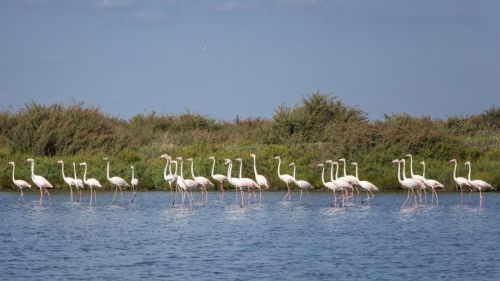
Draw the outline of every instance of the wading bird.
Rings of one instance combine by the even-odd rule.
[[[406,178],[405,171],[405,160],[403,159],[400,160],[396,159],[391,162],[396,163],[398,163],[398,172],[397,176],[400,183],[404,188],[408,189],[408,194],[406,199],[402,205],[402,207],[410,200],[411,202],[411,197],[413,196],[416,206],[417,202],[415,192],[416,189],[422,188],[423,183],[415,179],[411,178]],[[401,163],[403,163],[402,172],[402,178],[400,173],[401,167]]]
[[[343,170],[344,176],[339,179],[345,181],[350,184],[353,189],[353,193],[355,189],[357,194],[356,199],[356,204],[358,204],[359,200],[359,189],[358,187],[360,186],[358,178],[351,175],[347,175],[346,170],[346,160],[343,158],[342,158],[337,161],[342,162],[343,162]]]
[[[473,189],[475,189],[479,191],[480,195],[480,206],[482,206],[483,199],[482,195],[482,191],[492,189],[492,186],[488,183],[482,180],[471,180],[471,162],[466,160],[465,165],[467,165],[469,170],[468,175],[468,180]],[[471,194],[472,190],[472,188],[470,192]]]
[[[90,187],[90,201],[89,205],[92,206],[93,196],[94,198],[94,202],[97,203],[96,196],[96,189],[98,188],[102,188],[102,186],[98,180],[94,178],[90,178],[88,179],[86,178],[87,172],[87,163],[85,162],[83,162],[78,165],[83,166],[84,166],[84,171],[83,182]]]
[[[137,188],[139,183],[138,179],[134,177],[134,167],[133,165],[129,167],[132,171],[131,181],[131,185],[133,192],[133,198],[131,202],[134,203],[136,198]]]
[[[76,169],[76,165],[74,161],[73,163],[74,173],[74,177],[78,194],[78,202],[81,202],[82,196],[82,194],[84,186],[82,179],[79,179],[77,176]]]
[[[422,202],[421,195],[420,191],[422,190],[424,193],[424,202],[426,202],[426,186],[424,180],[425,180],[423,176],[413,174],[413,159],[412,154],[406,154],[406,158],[407,156],[410,160],[410,172],[411,178],[412,178],[422,183],[421,187],[417,189],[417,190],[419,197],[420,202]],[[405,173],[403,169],[403,174]]]
[[[454,163],[453,176],[453,178],[456,184],[459,186],[461,195],[461,203],[463,203],[463,190],[464,188],[469,191],[472,191],[472,188],[470,183],[466,178],[462,177],[456,177],[457,164],[457,160],[455,159],[453,159],[448,162],[450,163]],[[469,202],[470,204],[470,199],[471,193],[469,195]]]
[[[225,175],[219,174],[215,174],[215,163],[216,161],[214,156],[210,156],[208,159],[213,161],[212,166],[211,173],[211,177],[216,181],[219,183],[219,187],[220,197],[222,201],[224,197],[224,182],[227,181],[227,177]]]
[[[207,186],[212,187],[214,187],[214,184],[206,178],[202,176],[195,176],[194,169],[194,161],[191,157],[186,160],[191,162],[191,174],[193,179],[198,185],[201,189],[202,198],[201,196],[200,201],[204,198],[206,203],[208,200]]]
[[[130,186],[128,184],[123,178],[116,176],[110,178],[109,173],[109,162],[108,158],[104,158],[104,160],[106,163],[107,167],[107,171],[106,176],[107,174],[107,179],[111,184],[115,186],[115,192],[112,201],[113,204],[119,188],[120,192],[123,201],[123,194],[122,187],[126,187]]]
[[[73,202],[73,191],[72,189],[74,185],[76,188],[76,182],[74,178],[70,177],[66,177],[64,171],[64,163],[62,160],[58,160],[57,163],[62,165],[61,166],[62,176],[64,181],[70,188],[70,202]]]
[[[439,202],[438,199],[438,195],[436,191],[436,189],[441,189],[445,186],[436,180],[426,178],[425,175],[426,168],[424,160],[419,163],[423,166],[423,169],[422,176],[424,180],[424,184],[431,189],[432,193],[432,196],[431,203],[434,203],[434,195],[436,198],[436,203],[438,206]]]
[[[353,186],[346,181],[341,178],[338,177],[338,174],[339,166],[338,162],[330,160],[327,160],[326,163],[331,165],[331,171],[330,173],[331,177],[331,181],[341,189],[345,193],[343,196],[343,201],[345,200],[348,204],[348,199],[353,196],[354,190]],[[335,179],[333,176],[333,168],[334,164],[336,166]],[[349,197],[349,192],[351,192],[351,196],[350,195]],[[345,206],[345,202],[343,202],[343,205]]]
[[[48,190],[49,188],[53,188],[53,186],[48,180],[41,176],[37,175],[34,174],[35,159],[30,158],[26,161],[31,163],[31,178],[34,184],[40,188],[40,200],[39,204],[42,205],[43,203],[43,195],[44,193],[48,195],[49,201],[50,203],[50,194]]]
[[[254,154],[250,154],[250,155],[253,159],[253,163],[255,178],[258,185],[263,188],[264,187],[268,189],[269,189],[268,181],[267,180],[265,176],[258,174],[256,166],[256,155]]]
[[[256,198],[254,191],[255,189],[259,189],[260,197],[259,202],[261,202],[262,197],[261,188],[255,181],[249,178],[243,177],[242,176],[243,163],[241,158],[234,159],[240,163],[239,173],[239,177],[241,180],[242,186],[247,188],[248,190],[248,194],[249,194],[247,199],[248,201],[248,206],[251,202],[252,193]]]
[[[318,164],[318,167],[321,167],[322,169],[321,179],[324,186],[332,191],[334,195],[333,199],[331,203],[331,206],[337,206],[337,200],[336,191],[338,191],[342,192],[344,191],[333,182],[332,181],[328,182],[326,182],[324,176],[325,168],[324,164],[320,163],[322,164]],[[332,169],[333,171],[333,167],[332,165]],[[344,197],[342,194],[342,198]]]
[[[279,156],[274,157],[275,160],[278,160],[278,175],[281,181],[282,180],[286,185],[287,189],[287,193],[284,197],[283,199],[284,201],[287,197],[289,201],[290,199],[291,201],[291,193],[290,184],[292,184],[294,182],[293,177],[287,174],[282,174],[280,173],[281,161],[281,157]]]
[[[300,204],[302,196],[303,190],[306,190],[306,192],[310,192],[308,191],[314,189],[314,186],[310,183],[304,180],[297,180],[296,177],[296,164],[293,162],[288,165],[291,167],[293,167],[293,179],[295,184],[300,188],[300,192],[299,203]]]
[[[23,180],[19,179],[16,180],[15,177],[15,163],[13,162],[9,162],[10,165],[12,165],[12,180],[14,184],[15,185],[20,189],[21,193],[21,198],[24,198],[23,189],[31,189],[31,185],[27,182]]]
[[[376,191],[378,191],[378,189],[375,185],[368,181],[363,181],[359,180],[358,171],[358,163],[356,162],[352,162],[351,165],[355,166],[355,170],[356,178],[358,179],[359,185],[362,189],[366,191],[367,195],[367,196],[366,200],[363,200],[362,201],[362,205],[363,205],[365,201],[367,201],[371,200],[375,197],[373,192]],[[372,197],[370,199],[370,193]]]
[[[241,202],[240,207],[243,208],[245,199],[244,198],[244,191],[243,193],[244,184],[241,179],[242,178],[233,178],[232,175],[232,161],[229,159],[225,159],[225,165],[227,165],[228,166],[227,175],[228,182],[235,187],[236,190],[240,189],[241,193]]]

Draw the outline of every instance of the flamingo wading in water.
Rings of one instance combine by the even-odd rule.
[[[223,199],[224,197],[224,182],[227,181],[227,177],[225,175],[219,174],[215,174],[215,163],[216,161],[214,156],[210,156],[208,159],[213,161],[212,166],[211,172],[211,176],[215,181],[219,182],[219,186],[220,198]]]
[[[78,197],[78,202],[81,202],[82,194],[83,191],[81,190],[84,188],[84,184],[82,180],[77,177],[76,169],[76,165],[74,161],[73,163],[74,177],[78,194],[79,198]]]
[[[488,183],[482,180],[471,180],[471,162],[466,160],[465,165],[467,165],[469,170],[468,175],[468,180],[470,184],[472,187],[473,188],[478,190],[480,194],[480,206],[482,206],[483,199],[482,192],[482,191],[492,189],[492,186]],[[471,191],[472,193],[472,188]]]
[[[31,189],[31,185],[27,182],[23,180],[19,179],[15,179],[15,163],[13,162],[9,162],[10,165],[12,165],[12,180],[14,184],[15,185],[20,189],[21,193],[21,198],[24,198],[23,189]]]
[[[426,167],[424,161],[421,161],[420,163],[423,167],[423,169],[422,176],[424,180],[424,184],[428,187],[431,188],[432,194],[432,198],[431,203],[434,203],[434,195],[436,198],[436,204],[439,205],[438,196],[436,189],[441,189],[445,186],[436,180],[432,179],[427,179],[425,176]]]
[[[93,196],[94,198],[94,202],[97,203],[96,198],[96,190],[94,189],[101,188],[102,188],[102,186],[98,180],[94,178],[91,178],[87,179],[86,177],[87,173],[87,164],[86,162],[82,162],[81,164],[80,162],[80,166],[84,166],[84,171],[83,182],[90,187],[90,201],[89,205],[92,206]]]
[[[129,167],[132,171],[131,181],[131,185],[133,192],[133,196],[132,203],[134,203],[136,198],[137,188],[139,183],[138,179],[134,177],[134,167],[133,165]]]
[[[291,200],[291,194],[290,183],[291,185],[294,181],[294,178],[291,176],[287,174],[282,174],[280,173],[281,161],[281,157],[279,156],[274,157],[275,160],[278,160],[278,175],[280,179],[281,180],[286,184],[287,190],[287,194],[284,196],[283,201],[287,198],[289,200]]]
[[[127,182],[122,178],[117,176],[111,177],[109,175],[109,162],[108,158],[104,158],[104,160],[106,163],[107,169],[106,167],[107,173],[106,171],[107,179],[111,184],[115,186],[115,192],[112,201],[113,204],[119,188],[120,192],[123,201],[123,194],[122,187],[127,187],[129,186]]]
[[[61,166],[62,176],[64,181],[70,188],[70,202],[73,202],[73,192],[72,187],[75,186],[76,188],[76,182],[74,178],[70,177],[66,177],[64,171],[64,163],[62,160],[58,160],[57,163],[62,165]]]
[[[307,193],[310,190],[314,189],[314,186],[310,183],[304,180],[297,180],[296,177],[296,164],[293,162],[288,165],[291,167],[293,167],[293,179],[295,184],[300,188],[300,192],[299,203],[300,204],[302,196],[303,190],[306,190]]]
[[[454,163],[453,176],[453,178],[456,184],[459,187],[461,195],[461,203],[463,203],[463,190],[464,188],[468,190],[468,191],[472,192],[472,187],[470,183],[466,178],[462,177],[456,177],[457,164],[457,160],[455,159],[453,159],[448,162],[453,163]],[[470,204],[471,194],[471,193],[469,195],[469,202]]]
[[[48,180],[41,176],[35,174],[34,172],[35,160],[31,158],[30,158],[26,161],[31,163],[31,178],[34,184],[40,188],[40,200],[39,204],[42,205],[43,203],[43,195],[44,193],[48,195],[49,200],[50,202],[50,194],[48,190],[49,188],[53,188],[53,186]]]

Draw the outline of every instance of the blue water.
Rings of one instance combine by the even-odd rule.
[[[128,200],[110,206],[112,193],[98,193],[98,207],[89,207],[87,193],[83,204],[67,203],[68,193],[54,193],[50,206],[38,207],[36,192],[29,192],[23,202],[18,200],[18,193],[4,192],[0,194],[0,280],[135,280],[142,278],[149,280],[163,279],[188,280],[381,280],[500,280],[500,193],[486,193],[484,206],[479,208],[476,201],[473,205],[461,205],[458,193],[440,193],[440,206],[427,205],[401,209],[406,193],[378,194],[369,207],[329,208],[330,193],[318,193],[305,197],[300,207],[297,202],[281,203],[283,193],[265,193],[263,204],[241,209],[234,203],[234,192],[226,193],[225,202],[218,201],[216,193],[210,193],[208,205],[192,208],[170,207],[170,196],[168,192],[140,192],[135,205],[129,203],[130,193],[126,194]]]

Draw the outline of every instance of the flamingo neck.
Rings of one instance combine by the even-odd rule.
[[[258,175],[256,167],[256,157],[253,157],[254,170],[255,176],[256,178]]]
[[[165,169],[163,169],[163,178],[166,179],[167,179],[167,167],[171,167],[167,164],[169,164],[169,160],[167,156],[167,163],[165,163]],[[172,170],[170,168],[170,174],[172,174]]]
[[[12,175],[12,179],[14,183],[15,181],[15,164],[13,164]]]
[[[324,177],[325,168],[326,167],[322,166],[322,171],[321,178],[323,185],[327,185],[326,184]]]
[[[355,169],[356,177],[357,178],[359,179],[358,172],[358,165],[355,165]]]
[[[109,180],[110,179],[109,172],[109,161],[107,161],[107,179]]]
[[[470,183],[471,179],[471,165],[469,162],[468,167],[468,180]]]
[[[281,164],[281,158],[278,158],[278,176],[281,178],[280,168]]]
[[[83,179],[84,183],[87,183],[86,177],[87,169],[87,165],[85,165],[84,170],[84,174]]]
[[[331,165],[330,174],[332,183],[334,180],[334,178],[333,174],[334,176],[333,171],[333,162]]]
[[[67,178],[65,177],[64,168],[64,162],[61,162],[61,163],[62,174],[63,178]]]
[[[295,175],[296,177],[296,167],[294,164],[293,169],[293,179],[296,180]]]
[[[177,175],[178,169],[178,165],[176,161],[175,163],[175,170],[174,173],[176,177]]]
[[[344,177],[346,177],[347,176],[346,171],[346,161],[344,161],[346,160],[342,161],[344,165],[343,166]]]
[[[400,170],[401,170],[400,166],[401,168],[401,162],[398,161],[398,180],[401,184],[402,181],[401,176]]]
[[[425,163],[422,163],[423,168],[422,177],[426,178],[425,177]]]
[[[194,161],[191,161],[191,174],[193,179],[195,179],[194,168]]]
[[[183,160],[180,160],[180,175],[183,179]]]
[[[455,160],[453,173],[453,177],[456,181],[456,175],[457,163]]]
[[[74,179],[77,180],[76,168],[76,164],[73,162],[74,174]]]
[[[337,163],[336,168],[335,177],[336,181],[338,178],[338,174],[339,166]]]
[[[402,169],[402,176],[403,180],[406,180],[405,169],[406,169],[405,166],[405,162],[403,158],[403,162],[402,160],[403,164]]]
[[[239,178],[242,178],[242,170],[243,164],[241,160],[239,170]]]
[[[215,173],[214,175],[215,167],[215,158],[211,160],[213,160],[213,161],[211,173],[211,176],[214,177]]]
[[[233,181],[232,180],[232,175],[231,177],[232,171],[232,163],[228,163],[227,177],[229,182]]]
[[[134,167],[132,167],[132,180],[135,179],[134,176]]]
[[[34,166],[35,166],[34,162],[35,161],[31,162],[31,174],[32,180],[33,180],[35,176],[34,171]]]
[[[412,178],[414,177],[413,168],[413,159],[411,155],[410,158],[410,174]]]

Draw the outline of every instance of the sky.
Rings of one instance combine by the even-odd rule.
[[[143,113],[179,114],[190,111],[221,120],[258,117],[271,118],[278,105],[296,106],[304,96],[317,91],[336,96],[347,105],[356,106],[367,112],[369,119],[381,119],[386,114],[401,113],[438,118],[450,116],[477,114],[500,104],[500,1],[474,0],[345,0],[211,0],[0,0],[0,109],[15,111],[33,101],[44,104],[82,102],[90,106],[97,106],[104,112],[124,118]]]

